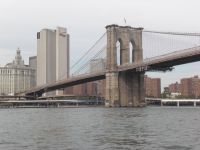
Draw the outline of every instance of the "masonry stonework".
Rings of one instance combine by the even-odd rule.
[[[117,50],[116,43],[119,42],[120,44],[120,65],[124,65],[130,63],[138,63],[143,61],[142,37],[142,32],[143,28],[134,28],[127,26],[110,25],[106,26],[107,32],[107,55],[106,78],[106,106],[113,107],[127,107],[140,106],[144,104],[144,72],[136,72],[132,71],[120,72],[117,71]],[[132,45],[132,49],[130,50],[130,43]],[[130,51],[132,52],[132,57],[130,57]]]

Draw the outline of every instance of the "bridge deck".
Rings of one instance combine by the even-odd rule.
[[[42,86],[31,89],[25,92],[26,95],[30,95],[36,92],[40,93],[41,91],[41,93],[51,91],[58,89],[60,89],[76,85],[88,82],[100,80],[105,79],[105,72],[96,72],[98,73],[86,74],[85,74],[81,76],[71,77],[70,79],[60,80],[60,81],[45,85],[46,86]]]
[[[143,71],[153,70],[157,69],[158,70],[162,68],[173,67],[173,66],[192,62],[199,61],[200,61],[200,46],[196,47],[195,47],[179,51],[178,51],[164,55],[159,56],[148,59],[144,59],[144,61],[140,63],[127,64],[125,65],[118,66],[118,70],[119,72],[132,70],[133,71],[137,71],[137,68],[144,67],[148,67],[146,68],[148,69]],[[105,79],[105,75],[106,73],[107,72],[104,71],[100,72],[82,75],[74,77],[73,77],[49,84],[31,89],[25,92],[25,95],[32,95],[35,93],[42,93],[64,88],[88,82],[100,80]]]
[[[178,65],[189,63],[193,62],[200,61],[200,46],[196,47],[195,47],[179,51],[174,52],[167,54],[155,57],[142,60],[144,61],[140,63],[128,64],[119,66],[118,69],[119,72],[124,71],[130,70],[134,70],[137,68],[145,66],[148,66],[148,70],[152,70],[157,69],[171,67]]]

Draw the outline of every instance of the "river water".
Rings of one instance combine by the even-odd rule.
[[[0,150],[95,150],[143,150],[200,150],[200,108],[189,107],[156,107],[134,108],[94,108],[46,108],[0,109]]]

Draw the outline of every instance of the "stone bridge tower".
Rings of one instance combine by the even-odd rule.
[[[107,32],[107,55],[106,78],[106,105],[112,107],[127,107],[140,106],[144,104],[144,72],[129,71],[121,72],[116,71],[118,67],[117,60],[117,48],[116,43],[119,42],[120,44],[120,65],[125,65],[129,63],[138,63],[143,61],[142,37],[142,32],[143,28],[133,28],[129,26],[108,25],[106,26]],[[132,45],[132,49],[130,51],[130,45]],[[132,58],[129,56],[132,52]]]

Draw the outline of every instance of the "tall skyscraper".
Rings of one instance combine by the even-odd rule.
[[[64,79],[68,78],[69,74],[69,34],[67,34],[67,28],[57,27],[57,29],[55,30],[48,29],[44,29],[37,33],[37,86],[39,86],[55,82]],[[63,91],[57,90],[55,94],[55,92],[50,92],[52,93],[47,95],[54,95],[54,94],[58,95],[63,94]]]
[[[31,81],[33,86],[31,87],[35,87],[36,85],[37,78],[36,80],[37,72],[37,56],[31,56],[33,57],[29,57],[29,67],[35,70],[35,75],[33,76],[35,76],[34,80]]]
[[[106,69],[106,60],[101,58],[97,59],[94,59],[90,60],[90,71],[91,73],[98,72],[102,71]]]

